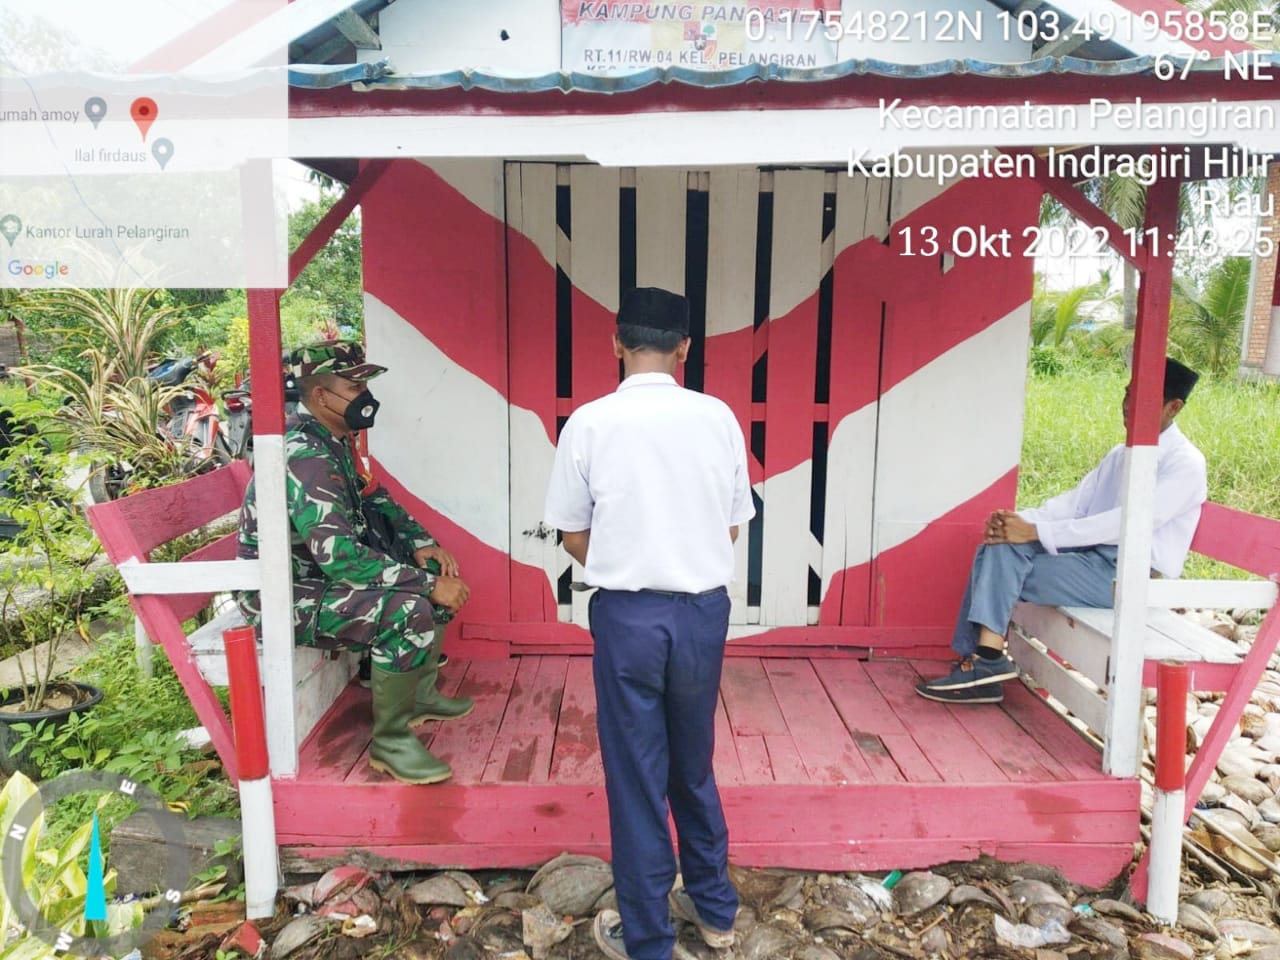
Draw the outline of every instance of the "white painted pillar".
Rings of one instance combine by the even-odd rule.
[[[145,678],[150,678],[154,675],[153,652],[153,645],[140,619],[135,616],[134,620],[135,636],[135,656],[139,671]]]
[[[1167,791],[1156,789],[1154,799],[1151,829],[1152,838],[1147,899],[1147,911],[1162,925],[1175,925],[1178,913],[1184,819],[1185,790]]]
[[[1112,633],[1108,680],[1107,724],[1103,762],[1104,770],[1113,776],[1137,777],[1141,756],[1141,729],[1143,645],[1147,607],[1147,587],[1149,582],[1157,455],[1156,446],[1134,446],[1126,449],[1124,467],[1123,521],[1118,559],[1115,601],[1115,627]]]
[[[295,682],[293,667],[294,638],[290,546],[290,527],[286,503],[284,440],[281,434],[255,436],[255,480],[261,578],[261,605],[267,742],[273,776],[291,776],[297,773],[296,721],[294,700]]]

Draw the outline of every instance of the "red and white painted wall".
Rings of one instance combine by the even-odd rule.
[[[460,618],[464,635],[517,634],[535,625],[546,642],[581,641],[585,595],[569,591],[570,560],[540,521],[558,425],[578,406],[616,387],[619,373],[608,342],[621,289],[656,284],[685,293],[693,302],[696,338],[684,381],[729,402],[745,429],[760,516],[740,540],[732,636],[758,638],[766,632],[805,644],[854,643],[886,628],[912,628],[931,643],[944,644],[983,516],[1013,502],[1020,448],[1033,262],[1025,257],[956,257],[944,252],[956,228],[1021,231],[1036,220],[1040,191],[1034,184],[962,180],[943,187],[818,170],[604,168],[591,165],[396,161],[363,203],[367,335],[370,358],[391,368],[378,385],[384,406],[370,452],[390,486],[458,556],[474,597]],[[904,228],[911,228],[914,256],[904,255]]]

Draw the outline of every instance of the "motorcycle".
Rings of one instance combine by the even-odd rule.
[[[246,375],[236,388],[224,392],[223,401],[227,411],[226,430],[228,447],[233,458],[253,461],[252,400],[250,379]],[[296,410],[301,397],[294,379],[286,374],[284,386],[285,416],[291,416]]]
[[[160,436],[180,451],[183,473],[198,474],[225,465],[235,458],[222,425],[218,403],[207,386],[198,382],[186,383],[192,373],[202,366],[211,375],[218,358],[217,354],[207,351],[195,357],[181,358],[165,358],[148,369],[147,378],[163,386],[185,386],[184,391],[170,402],[165,411],[169,419],[159,429]],[[89,479],[89,495],[96,504],[113,500],[130,491],[133,468],[128,462],[94,464]]]

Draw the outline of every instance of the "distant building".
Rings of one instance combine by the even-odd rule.
[[[20,365],[23,361],[21,354],[17,330],[10,321],[0,325],[0,371],[6,371],[11,368]],[[0,373],[1,377],[5,373]]]
[[[1276,281],[1280,258],[1274,243],[1268,257],[1257,257],[1254,264],[1252,294],[1243,336],[1241,374],[1280,377],[1280,285]],[[1280,233],[1280,217],[1271,206],[1272,212],[1261,218],[1259,236],[1267,236],[1276,242]],[[1280,196],[1280,161],[1270,164],[1266,189],[1273,198]]]

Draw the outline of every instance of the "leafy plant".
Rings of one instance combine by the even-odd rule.
[[[91,603],[99,578],[90,565],[101,549],[81,515],[72,507],[77,494],[65,484],[71,462],[66,454],[51,453],[38,437],[25,437],[0,456],[0,463],[7,472],[5,498],[0,500],[0,511],[9,515],[20,527],[0,566],[0,621],[17,624],[26,646],[48,642],[42,654],[17,659],[23,695],[17,708],[24,711],[36,710],[44,703],[57,671],[57,656],[63,642],[75,632],[83,633],[82,618]]]
[[[71,446],[88,452],[97,463],[127,477],[130,490],[154,486],[182,476],[197,466],[186,450],[161,430],[171,405],[187,391],[182,385],[166,386],[148,377],[148,371],[184,314],[185,306],[171,304],[167,292],[157,289],[92,290],[68,289],[39,291],[25,298],[20,306],[27,316],[51,317],[63,325],[53,329],[61,337],[60,355],[52,361],[20,368],[17,372],[57,395],[63,402],[52,418],[51,427],[71,436]],[[65,355],[68,349],[79,350],[72,356]]]
[[[77,716],[58,728],[44,722],[14,725],[19,748],[43,778],[83,767],[111,770],[151,788],[167,802],[184,804],[193,815],[223,815],[237,811],[236,791],[221,773],[221,766],[187,745],[178,733],[199,723],[174,672],[160,649],[156,651],[153,676],[145,676],[137,665],[133,649],[132,630],[106,633],[91,656],[77,668],[76,676],[103,689],[104,699],[91,714]],[[97,611],[108,619],[121,620],[127,607],[117,598]]]
[[[108,904],[108,921],[86,921],[83,916],[88,882],[80,861],[91,839],[92,819],[86,817],[79,827],[60,843],[52,843],[44,827],[45,815],[42,811],[24,842],[22,872],[26,891],[44,919],[72,935],[106,937],[128,930],[141,921],[141,907],[137,904]],[[6,897],[0,899],[0,960],[41,960],[60,956],[53,946],[36,939],[20,927],[20,919]],[[13,821],[19,810],[36,795],[36,786],[27,778],[18,772],[10,777],[0,795],[0,835],[8,836]],[[115,870],[108,870],[103,879],[109,897],[117,880]],[[99,809],[111,797],[105,796],[98,801]]]
[[[112,370],[123,380],[144,377],[157,352],[157,346],[182,319],[186,307],[169,305],[166,291],[160,288],[103,290],[105,289],[46,289],[29,294],[22,301],[23,312],[52,318],[61,325],[53,329],[64,339],[64,346],[80,351],[82,356],[95,353],[112,360]]]
[[[196,889],[223,881],[228,877],[231,863],[242,861],[243,856],[241,838],[238,836],[225,838],[215,841],[213,862],[204,870],[197,872],[192,879],[192,888]],[[243,901],[245,897],[245,885],[242,879],[238,884],[224,889],[212,898],[212,902],[227,902],[233,900]]]

